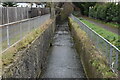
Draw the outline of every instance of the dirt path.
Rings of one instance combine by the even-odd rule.
[[[56,31],[56,33],[54,37],[54,40],[52,44],[53,45],[50,50],[49,53],[50,54],[47,61],[48,61],[46,67],[46,68],[43,72],[41,77],[44,78],[85,78],[85,74],[81,63],[79,57],[79,56],[76,52],[75,47],[74,49],[74,44],[71,36],[69,32],[68,25],[67,27],[65,23],[64,25],[59,26],[58,31]]]
[[[99,23],[95,21],[84,18],[85,19],[90,22],[103,28],[116,34],[120,35],[120,32],[118,28],[111,27],[101,23]]]

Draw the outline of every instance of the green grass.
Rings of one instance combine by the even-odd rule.
[[[84,51],[85,50],[85,52],[83,52],[83,55],[82,54],[82,52],[80,56],[84,57],[87,55],[84,55],[85,53],[89,54],[87,56],[89,64],[92,64],[91,68],[92,67],[94,67],[96,70],[95,69],[96,73],[98,73],[96,72],[100,73],[100,77],[102,75],[103,78],[109,78],[116,77],[116,74],[112,72],[108,65],[107,65],[105,61],[107,60],[101,55],[100,56],[100,52],[98,51],[96,51],[95,47],[94,49],[94,45],[92,45],[88,37],[85,32],[81,29],[80,30],[79,24],[76,23],[73,19],[69,18],[69,23],[70,29],[72,32],[74,36],[73,37],[74,39],[77,44],[76,45],[78,51],[81,52],[83,50]],[[82,48],[80,44],[81,44],[84,43],[82,46]],[[86,67],[88,67],[87,65]]]
[[[113,22],[107,22],[100,20],[87,17],[83,17],[86,19],[88,19],[102,24],[109,26],[109,27],[120,28],[120,24]]]
[[[120,49],[120,39],[119,41],[120,37],[120,36],[116,34],[106,30],[107,29],[102,28],[99,26],[89,22],[83,19],[80,19],[80,21],[84,22],[87,26],[88,24],[88,26],[99,34],[106,39],[111,43],[116,46],[116,47]]]
[[[85,16],[80,15],[80,12],[79,11],[75,11],[74,13],[73,11],[73,15],[77,17],[80,16],[81,16],[86,19],[94,21],[105,25],[110,26],[108,27],[120,28],[120,24],[113,22],[107,22],[97,19],[92,18]]]
[[[111,32],[106,30],[103,28],[101,28],[101,27],[87,21],[83,19],[81,19],[79,20],[83,22],[96,32],[106,39],[111,43],[117,47],[119,50],[120,48],[120,39],[119,41],[120,37],[120,36]],[[103,44],[103,47],[101,43],[100,45],[104,48],[105,46]],[[120,67],[118,67],[119,72],[120,71]],[[118,63],[120,62],[120,58],[118,58],[119,60],[118,59],[119,62]],[[115,58],[115,55],[113,55],[113,59],[114,57]],[[119,55],[120,57],[120,54]],[[120,64],[118,64],[118,65],[119,65]],[[115,59],[114,59],[114,60],[115,60]]]
[[[120,24],[117,24],[110,22],[105,23],[107,24],[114,27],[119,28],[120,26]],[[102,23],[104,23],[103,20]]]

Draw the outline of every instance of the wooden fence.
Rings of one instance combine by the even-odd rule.
[[[46,14],[49,13],[49,9],[47,8],[41,8],[43,9],[39,8],[32,8],[32,9],[28,7],[0,7],[0,25],[12,22],[18,21],[24,19],[31,18],[42,15],[42,14]]]

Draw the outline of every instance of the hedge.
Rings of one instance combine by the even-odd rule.
[[[95,6],[90,9],[89,16],[95,18],[95,19],[99,19],[104,21],[107,22],[113,22],[120,23],[120,8],[119,10],[120,7],[120,3],[116,4],[118,3],[103,3],[105,4],[100,5],[102,4],[96,4]]]

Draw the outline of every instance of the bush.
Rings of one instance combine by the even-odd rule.
[[[106,3],[104,4],[100,5],[102,4],[97,4],[92,8],[90,10],[90,14],[89,12],[90,17],[92,17],[96,19],[104,20],[106,22],[115,22],[120,23],[120,8],[119,10],[120,6],[120,2],[119,4],[113,3]]]

